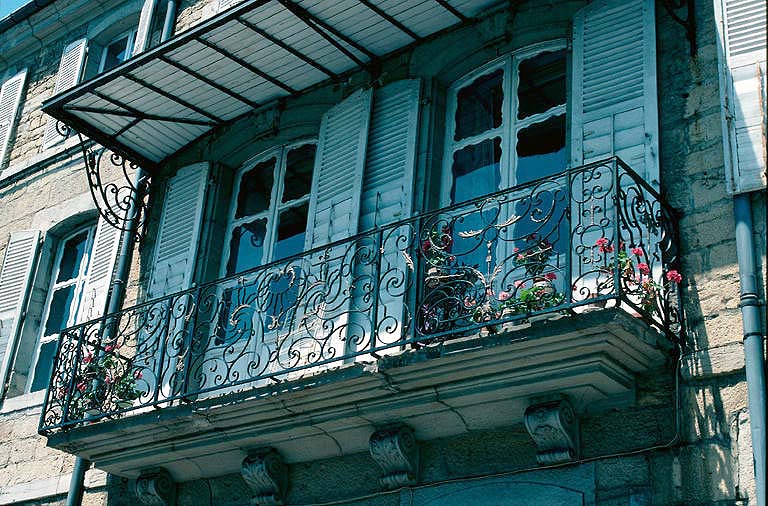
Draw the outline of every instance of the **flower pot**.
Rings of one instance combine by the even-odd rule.
[[[544,278],[536,278],[533,283],[533,286],[539,290],[543,294],[547,296],[552,296],[555,292],[555,288],[550,281]]]
[[[90,408],[85,410],[85,412],[86,418],[90,418],[95,417],[101,414],[101,410],[97,408]]]
[[[134,401],[126,400],[120,400],[116,402],[116,405],[118,409],[126,409],[130,408],[134,406]]]

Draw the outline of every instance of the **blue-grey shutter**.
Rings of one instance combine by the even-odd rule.
[[[654,0],[600,0],[590,3],[574,16],[571,133],[572,166],[577,166],[612,156],[619,156],[648,182],[658,189],[659,185],[658,110],[656,75]]]
[[[6,248],[0,275],[0,398],[2,398],[13,358],[22,318],[22,313],[26,300],[33,273],[39,246],[40,232],[36,230],[13,232]]]
[[[184,290],[190,287],[193,279],[202,223],[209,169],[209,163],[197,163],[180,169],[175,176],[169,180],[164,202],[162,214],[157,236],[152,274],[148,289],[149,298],[155,298]]]
[[[715,0],[716,10],[719,16],[721,92],[724,104],[723,113],[725,156],[728,191],[734,193],[743,193],[766,188],[766,111],[768,97],[765,92],[768,88],[766,58],[766,4],[764,0]]]
[[[87,274],[83,287],[77,321],[79,323],[101,317],[106,309],[106,303],[111,283],[120,240],[120,230],[114,227],[101,217],[98,222],[90,254]]]
[[[242,2],[244,0],[218,0],[218,12],[221,12],[237,4]]]
[[[134,45],[132,55],[136,55],[141,53],[147,49],[151,35],[151,29],[157,0],[145,0],[141,11]]]
[[[53,94],[56,95],[74,86],[79,82],[83,68],[85,59],[87,44],[87,39],[80,39],[66,46],[62,54]],[[56,130],[56,120],[49,117],[47,122],[43,140],[43,147],[48,148],[64,140],[64,137]]]
[[[18,114],[20,101],[26,78],[27,71],[26,69],[12,77],[5,82],[0,89],[0,172],[2,171],[5,162],[10,153],[11,143],[11,137],[16,119]]]

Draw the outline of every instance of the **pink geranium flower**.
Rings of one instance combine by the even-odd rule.
[[[91,362],[92,362],[93,358],[92,354],[88,353],[83,359],[83,363],[87,364]]]
[[[115,346],[113,345],[107,345],[106,347],[105,345],[104,351],[108,353],[113,351],[115,348]]]
[[[525,283],[525,281],[523,280],[515,280],[514,283],[515,288],[519,288],[524,287]]]
[[[544,275],[545,279],[549,280],[553,280],[557,279],[557,277],[556,273],[552,272],[549,272]]]
[[[603,237],[597,240],[595,244],[599,247],[599,251],[602,253],[610,253],[614,251],[614,248],[608,243],[610,242],[607,238]]]
[[[637,264],[637,266],[640,272],[644,274],[648,274],[650,273],[650,269],[647,263],[641,262]]]
[[[509,299],[511,295],[510,293],[506,291],[503,291],[499,293],[498,298],[499,301],[505,301]]]
[[[636,256],[641,257],[643,256],[643,250],[641,249],[642,248],[636,247],[630,250],[632,254]]]
[[[682,281],[682,275],[676,270],[671,270],[666,273],[666,279],[675,283],[678,284]]]
[[[137,369],[133,374],[134,379],[142,379],[142,371]]]

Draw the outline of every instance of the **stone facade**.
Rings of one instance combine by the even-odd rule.
[[[684,30],[659,4],[656,11],[661,184],[663,196],[680,212],[680,247],[688,346],[677,364],[671,357],[663,367],[637,377],[632,402],[579,414],[579,461],[542,468],[536,461],[537,447],[521,422],[458,436],[419,441],[419,475],[417,483],[386,491],[379,483],[382,471],[367,452],[321,460],[289,463],[286,504],[318,503],[381,506],[442,504],[440,497],[453,497],[457,504],[469,504],[486,494],[515,494],[522,505],[530,497],[558,497],[565,504],[577,504],[565,490],[578,490],[583,503],[603,506],[689,504],[756,505],[742,333],[732,196],[726,193],[715,21],[712,0],[696,0],[697,54],[690,57]],[[59,0],[0,34],[0,77],[12,69],[30,68],[10,157],[0,180],[0,259],[4,255],[11,232],[28,229],[53,230],[70,216],[96,217],[75,138],[45,151],[41,145],[47,119],[39,105],[52,95],[62,48],[98,22],[100,14],[121,2],[102,0],[98,9],[85,8],[83,0]],[[458,29],[408,49],[382,63],[384,82],[409,76],[432,76],[439,91],[494,56],[541,41],[569,37],[572,15],[586,3],[580,0],[506,2],[471,27]],[[231,172],[245,160],[277,142],[316,134],[322,113],[367,79],[360,71],[343,83],[328,84],[282,103],[277,135],[253,141],[250,116],[189,147],[163,167],[150,196],[146,239],[135,251],[125,306],[144,300],[167,176],[188,163],[202,159],[221,160],[220,181],[231,181]],[[23,393],[33,349],[21,342],[0,415],[0,504],[50,505],[64,504],[74,457],[46,446],[46,438],[37,435],[41,396]],[[248,505],[253,492],[239,473],[177,483],[177,505]],[[128,480],[92,469],[87,476],[84,504],[133,505],[137,502]],[[753,193],[755,236],[761,300],[765,300],[766,203],[764,191]],[[417,185],[438,179],[441,153],[437,134],[426,134],[418,151]],[[175,30],[181,34],[215,14],[218,0],[180,1]],[[48,284],[42,281],[33,286],[22,338],[35,339],[28,329],[39,327]],[[221,245],[210,244],[209,264],[199,268],[201,280],[216,279]],[[445,98],[438,91],[431,99],[437,118]],[[426,191],[419,204],[434,205],[438,196]],[[40,259],[51,264],[50,242],[45,244]],[[225,210],[217,210],[211,228],[222,224]],[[120,180],[115,168],[106,179]]]

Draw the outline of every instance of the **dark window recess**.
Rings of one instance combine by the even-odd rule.
[[[69,239],[65,244],[61,259],[59,272],[55,283],[57,283],[76,278],[79,274],[88,236],[88,232],[83,232]]]
[[[546,52],[522,61],[519,66],[518,103],[518,118],[522,119],[531,115],[544,112],[555,106],[565,104],[566,100],[566,50],[560,50],[552,52]]]
[[[30,391],[35,392],[47,388],[51,374],[51,370],[54,362],[57,348],[57,341],[55,340],[41,344],[37,363]]]
[[[530,126],[519,131],[517,138],[517,154],[516,183],[520,184],[564,170],[566,164],[565,141],[566,134],[565,115],[560,115]]]
[[[304,248],[306,225],[307,227],[308,208],[308,204],[302,205],[290,208],[280,213],[277,232],[277,239],[273,259],[277,260],[291,256],[302,252]]]
[[[304,196],[310,193],[311,188],[316,146],[313,144],[307,144],[290,150],[287,156],[287,163],[284,187],[282,201],[284,203]]]
[[[455,152],[452,171],[451,204],[464,201],[500,190],[501,137],[483,141],[477,144],[467,146]]]
[[[275,159],[274,158],[258,163],[254,168],[243,174],[240,184],[237,200],[237,209],[235,215],[236,219],[256,214],[269,208],[274,176]]]
[[[503,90],[503,71],[500,69],[489,74],[479,77],[458,92],[455,122],[456,127],[453,140],[459,140],[476,135],[500,126],[502,122]]]
[[[258,219],[251,222],[243,224],[234,228],[231,239],[229,260],[227,264],[227,275],[238,273],[260,265],[263,257],[264,243],[266,232],[267,219]]]
[[[70,317],[76,287],[76,283],[68,286],[63,287],[56,290],[51,300],[48,317],[45,326],[44,335],[48,336],[59,333],[59,331],[66,327]]]

